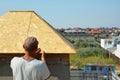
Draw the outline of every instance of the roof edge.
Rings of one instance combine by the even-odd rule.
[[[36,12],[33,10],[10,10],[12,11],[8,11],[11,12]]]
[[[70,46],[73,51],[74,52],[70,52],[73,54],[77,52],[76,51],[72,44],[65,38],[62,36],[64,35],[62,35],[58,32],[57,32],[55,28],[44,19],[34,11],[33,11],[38,17],[39,18],[44,21],[47,25],[49,25],[52,30],[62,39],[63,39],[64,42]],[[68,54],[70,53],[66,53],[64,54]],[[48,54],[49,54],[49,53],[48,52]],[[59,54],[59,53],[58,52],[58,54]]]

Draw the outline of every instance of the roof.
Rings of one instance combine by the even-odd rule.
[[[103,39],[101,40],[110,41],[114,41],[114,39]]]
[[[108,50],[108,51],[112,53],[118,48],[116,47],[111,47],[106,49]]]
[[[37,37],[37,38],[39,42],[39,47],[47,53],[60,54],[76,53],[72,45],[57,32],[54,28],[41,17],[37,15],[34,11],[11,11],[6,14],[2,16],[0,16],[0,53],[4,54],[13,53],[24,53],[23,46],[22,48],[24,40],[29,36],[33,36]]]
[[[87,64],[84,66],[115,66],[112,64]]]
[[[120,40],[120,36],[112,36],[112,39],[116,40]]]

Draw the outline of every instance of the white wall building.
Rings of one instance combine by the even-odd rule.
[[[117,45],[117,50],[114,51],[116,52],[114,52],[116,56],[120,58],[120,44]]]
[[[100,44],[102,48],[103,48],[111,52],[113,52],[111,53],[116,55],[114,56],[118,56],[116,57],[120,58],[120,36],[116,37],[115,37],[111,39],[101,39],[101,44]]]
[[[101,47],[105,49],[109,48],[114,47],[115,43],[114,39],[101,39]]]

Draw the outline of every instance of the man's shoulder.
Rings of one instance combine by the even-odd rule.
[[[12,57],[18,59],[23,57],[19,57],[15,56],[16,57]]]
[[[21,59],[21,57],[14,57],[10,60],[13,61],[17,61]]]
[[[34,62],[37,64],[43,64],[44,62],[40,60],[35,59]]]
[[[11,60],[10,64],[11,68],[16,67],[14,66],[18,66],[19,62],[20,64],[21,58],[22,57],[13,57]]]
[[[40,60],[35,59],[33,64],[40,67],[40,66],[45,64],[45,62]]]

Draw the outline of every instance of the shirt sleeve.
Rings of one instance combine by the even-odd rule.
[[[42,78],[43,80],[47,79],[50,75],[50,72],[45,62],[43,62],[41,67],[42,73]]]
[[[12,58],[12,59],[10,63],[10,67],[13,68],[13,65],[16,57]]]

